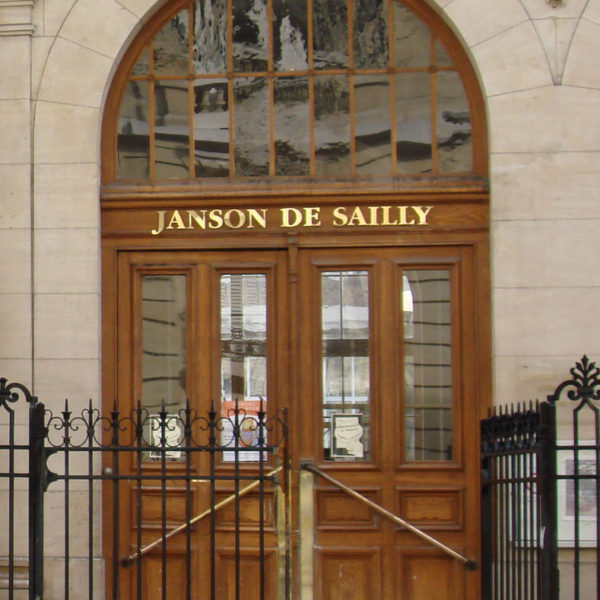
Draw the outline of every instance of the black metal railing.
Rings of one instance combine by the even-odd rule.
[[[285,533],[277,530],[276,510],[287,511],[289,503],[275,499],[288,490],[287,422],[285,412],[268,416],[263,407],[250,413],[236,404],[232,409],[210,409],[205,416],[188,407],[170,413],[164,406],[154,414],[139,406],[129,414],[121,414],[116,407],[105,417],[92,404],[75,415],[65,401],[64,410],[53,414],[23,386],[0,380],[0,406],[8,415],[6,443],[0,446],[0,482],[8,511],[4,550],[9,578],[4,583],[8,600],[19,593],[14,574],[16,561],[26,553],[15,545],[22,533],[15,524],[28,522],[29,599],[41,600],[50,585],[62,600],[113,598],[165,600],[228,597],[239,600],[243,597],[268,598],[270,586],[280,586],[281,573],[285,573],[285,594],[289,594],[289,550]],[[27,413],[18,419],[14,409],[23,397],[28,405]],[[217,560],[228,560],[227,581],[218,573]],[[242,581],[242,571],[247,572],[250,561],[253,576]],[[228,505],[227,516],[219,518],[217,511]],[[25,490],[30,498],[26,510],[22,501]],[[198,564],[203,565],[204,575],[199,581]],[[28,441],[16,439],[27,430]],[[243,502],[251,502],[252,518],[247,520],[249,505]],[[290,523],[288,514],[280,522]]]
[[[571,370],[571,378],[561,383],[545,402],[498,409],[481,423],[482,465],[482,597],[486,600],[600,600],[600,563],[598,509],[600,494],[599,474],[600,452],[600,415],[597,403],[600,398],[600,370],[585,356]],[[566,396],[572,405],[560,400]]]

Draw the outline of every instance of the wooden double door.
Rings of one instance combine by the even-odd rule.
[[[264,407],[269,416],[285,406],[289,412],[289,441],[292,483],[286,500],[290,515],[287,532],[282,532],[275,493],[265,498],[272,521],[265,540],[267,599],[283,598],[285,570],[280,549],[284,537],[289,541],[290,594],[299,600],[426,600],[475,600],[479,594],[479,573],[467,571],[462,562],[405,529],[321,477],[301,468],[309,463],[467,557],[477,561],[479,542],[478,425],[480,413],[482,352],[478,332],[482,325],[475,245],[319,247],[315,244],[272,249],[128,251],[116,253],[115,374],[120,401],[139,399],[150,414],[178,412],[188,401],[199,414],[212,408],[224,413],[236,403],[250,414]],[[233,530],[226,508],[217,523],[216,598],[236,599],[231,583]],[[194,598],[208,598],[208,529],[200,523],[193,528],[191,571]],[[168,599],[184,598],[185,545],[169,543]],[[257,545],[247,535],[241,547],[242,599],[255,599]],[[161,511],[158,492],[148,483],[144,504],[149,509],[142,522],[144,544],[156,536]],[[143,585],[145,599],[161,598],[160,556],[147,554]],[[182,490],[174,485],[162,516],[172,528],[184,520]],[[240,527],[251,532],[258,499],[250,495],[242,503]],[[123,554],[131,552],[138,535],[134,519],[121,523]],[[193,489],[193,512],[202,513],[210,501],[200,481]],[[122,569],[120,589],[134,598],[136,583],[131,570]],[[217,467],[224,474],[233,468],[228,455],[220,454]],[[242,470],[253,472],[256,457],[242,458]],[[223,499],[232,489],[225,482],[216,496]],[[181,469],[176,452],[167,469]],[[158,468],[150,459],[144,467],[148,472]],[[204,470],[199,458],[193,469]],[[122,513],[135,514],[130,505]]]

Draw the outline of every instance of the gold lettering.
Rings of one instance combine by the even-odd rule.
[[[348,224],[348,218],[346,214],[346,208],[342,206],[333,208],[333,218],[334,216],[333,225],[336,226],[343,226]]]
[[[422,207],[418,206],[412,206],[413,211],[417,214],[419,221],[418,225],[428,225],[427,219],[428,213],[432,210],[433,206],[426,206]]]
[[[398,224],[401,225],[414,225],[416,220],[412,219],[409,221],[407,221],[407,213],[408,207],[406,206],[398,206],[399,219],[400,219]]]
[[[188,229],[194,229],[194,222],[202,229],[206,229],[206,210],[201,210],[200,212],[201,214],[194,210],[188,210]]]
[[[157,213],[158,218],[157,227],[151,231],[152,235],[157,235],[161,233],[164,229],[165,225],[165,215],[166,211],[162,210],[163,211],[156,211]]]
[[[252,209],[248,209],[248,228],[254,228],[254,221],[262,228],[266,228],[267,224],[266,217],[266,209],[254,209],[250,208]]]
[[[224,215],[223,219],[226,226],[233,229],[237,229],[243,227],[246,221],[246,217],[245,213],[240,210],[236,209],[229,209]],[[237,225],[232,220],[232,215],[237,215]]]
[[[181,216],[178,210],[174,210],[173,213],[168,225],[167,224],[167,229],[186,229],[186,225],[185,225]]]
[[[370,218],[369,225],[373,226],[378,225],[378,214],[377,214],[380,207],[376,206],[371,206],[369,207],[368,207],[370,215]]]
[[[214,209],[209,212],[209,229],[218,229],[222,227],[223,223],[222,210],[220,209]]]
[[[311,226],[320,226],[321,222],[319,218],[320,216],[320,207],[304,207],[305,217],[304,226],[310,227]]]
[[[281,227],[295,227],[299,225],[302,221],[302,214],[300,210],[296,208],[281,208]]]
[[[390,206],[383,206],[381,207],[382,213],[382,219],[380,223],[380,225],[396,225],[399,223],[396,221],[391,221],[390,218],[390,212],[392,207]]]
[[[348,224],[351,225],[366,226],[367,222],[365,219],[360,207],[355,207],[349,220]]]

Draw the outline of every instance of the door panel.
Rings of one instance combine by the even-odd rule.
[[[230,415],[235,403],[249,414],[289,407],[293,469],[307,460],[378,504],[421,528],[463,554],[477,555],[477,488],[465,483],[477,474],[477,423],[474,343],[476,319],[473,249],[467,245],[434,247],[321,249],[296,247],[286,251],[198,251],[122,253],[119,260],[119,318],[124,334],[119,337],[119,387],[121,398],[138,399],[149,412],[176,411],[188,401],[200,414],[214,408],[222,415]],[[317,478],[313,495],[312,580],[292,583],[301,600],[385,598],[412,600],[434,597],[476,599],[476,577],[465,576],[463,566],[339,490]],[[217,598],[236,598],[230,579],[236,535],[243,540],[239,568],[245,582],[244,597],[251,597],[259,549],[252,536],[259,515],[260,497],[250,494],[242,499],[237,516],[227,507],[217,517]],[[265,545],[267,598],[282,597],[281,564],[274,497],[267,494],[263,504],[270,531]],[[193,528],[192,584],[196,589],[209,579],[209,531],[202,522]],[[159,504],[161,493],[149,480],[143,487],[142,539],[146,542],[156,537],[157,523],[165,517]],[[175,486],[167,491],[167,521],[174,526],[184,520],[185,490]],[[158,598],[161,561],[150,553],[143,598]],[[183,543],[169,545],[169,582],[185,565]],[[198,482],[191,493],[194,514],[210,505],[208,487]],[[293,546],[305,544],[302,518],[294,518]],[[250,473],[257,468],[256,455],[240,456],[241,467]],[[223,451],[218,468],[224,473],[233,470],[232,456]],[[217,486],[216,502],[235,491],[230,483]],[[131,536],[124,554],[130,552],[137,534],[133,518],[128,527]],[[166,468],[174,472],[183,467],[176,451]],[[124,575],[123,589],[136,589],[133,575]],[[198,473],[206,472],[205,456],[191,466]],[[150,456],[143,466],[145,474],[158,468]],[[135,500],[133,492],[124,502],[130,514]],[[168,599],[185,597],[176,585]],[[228,431],[219,434],[226,443]]]

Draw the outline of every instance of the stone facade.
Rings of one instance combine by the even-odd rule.
[[[595,320],[600,298],[600,270],[595,268],[600,248],[600,110],[600,0],[440,0],[432,3],[463,41],[478,73],[487,103],[491,165],[492,331],[495,404],[544,397],[567,375],[566,371],[583,353],[600,360],[600,338]],[[0,349],[0,371],[7,379],[27,383],[47,404],[68,397],[74,400],[100,399],[101,364],[99,171],[101,116],[111,77],[130,41],[163,0],[0,0],[0,249],[0,328],[3,334]]]

